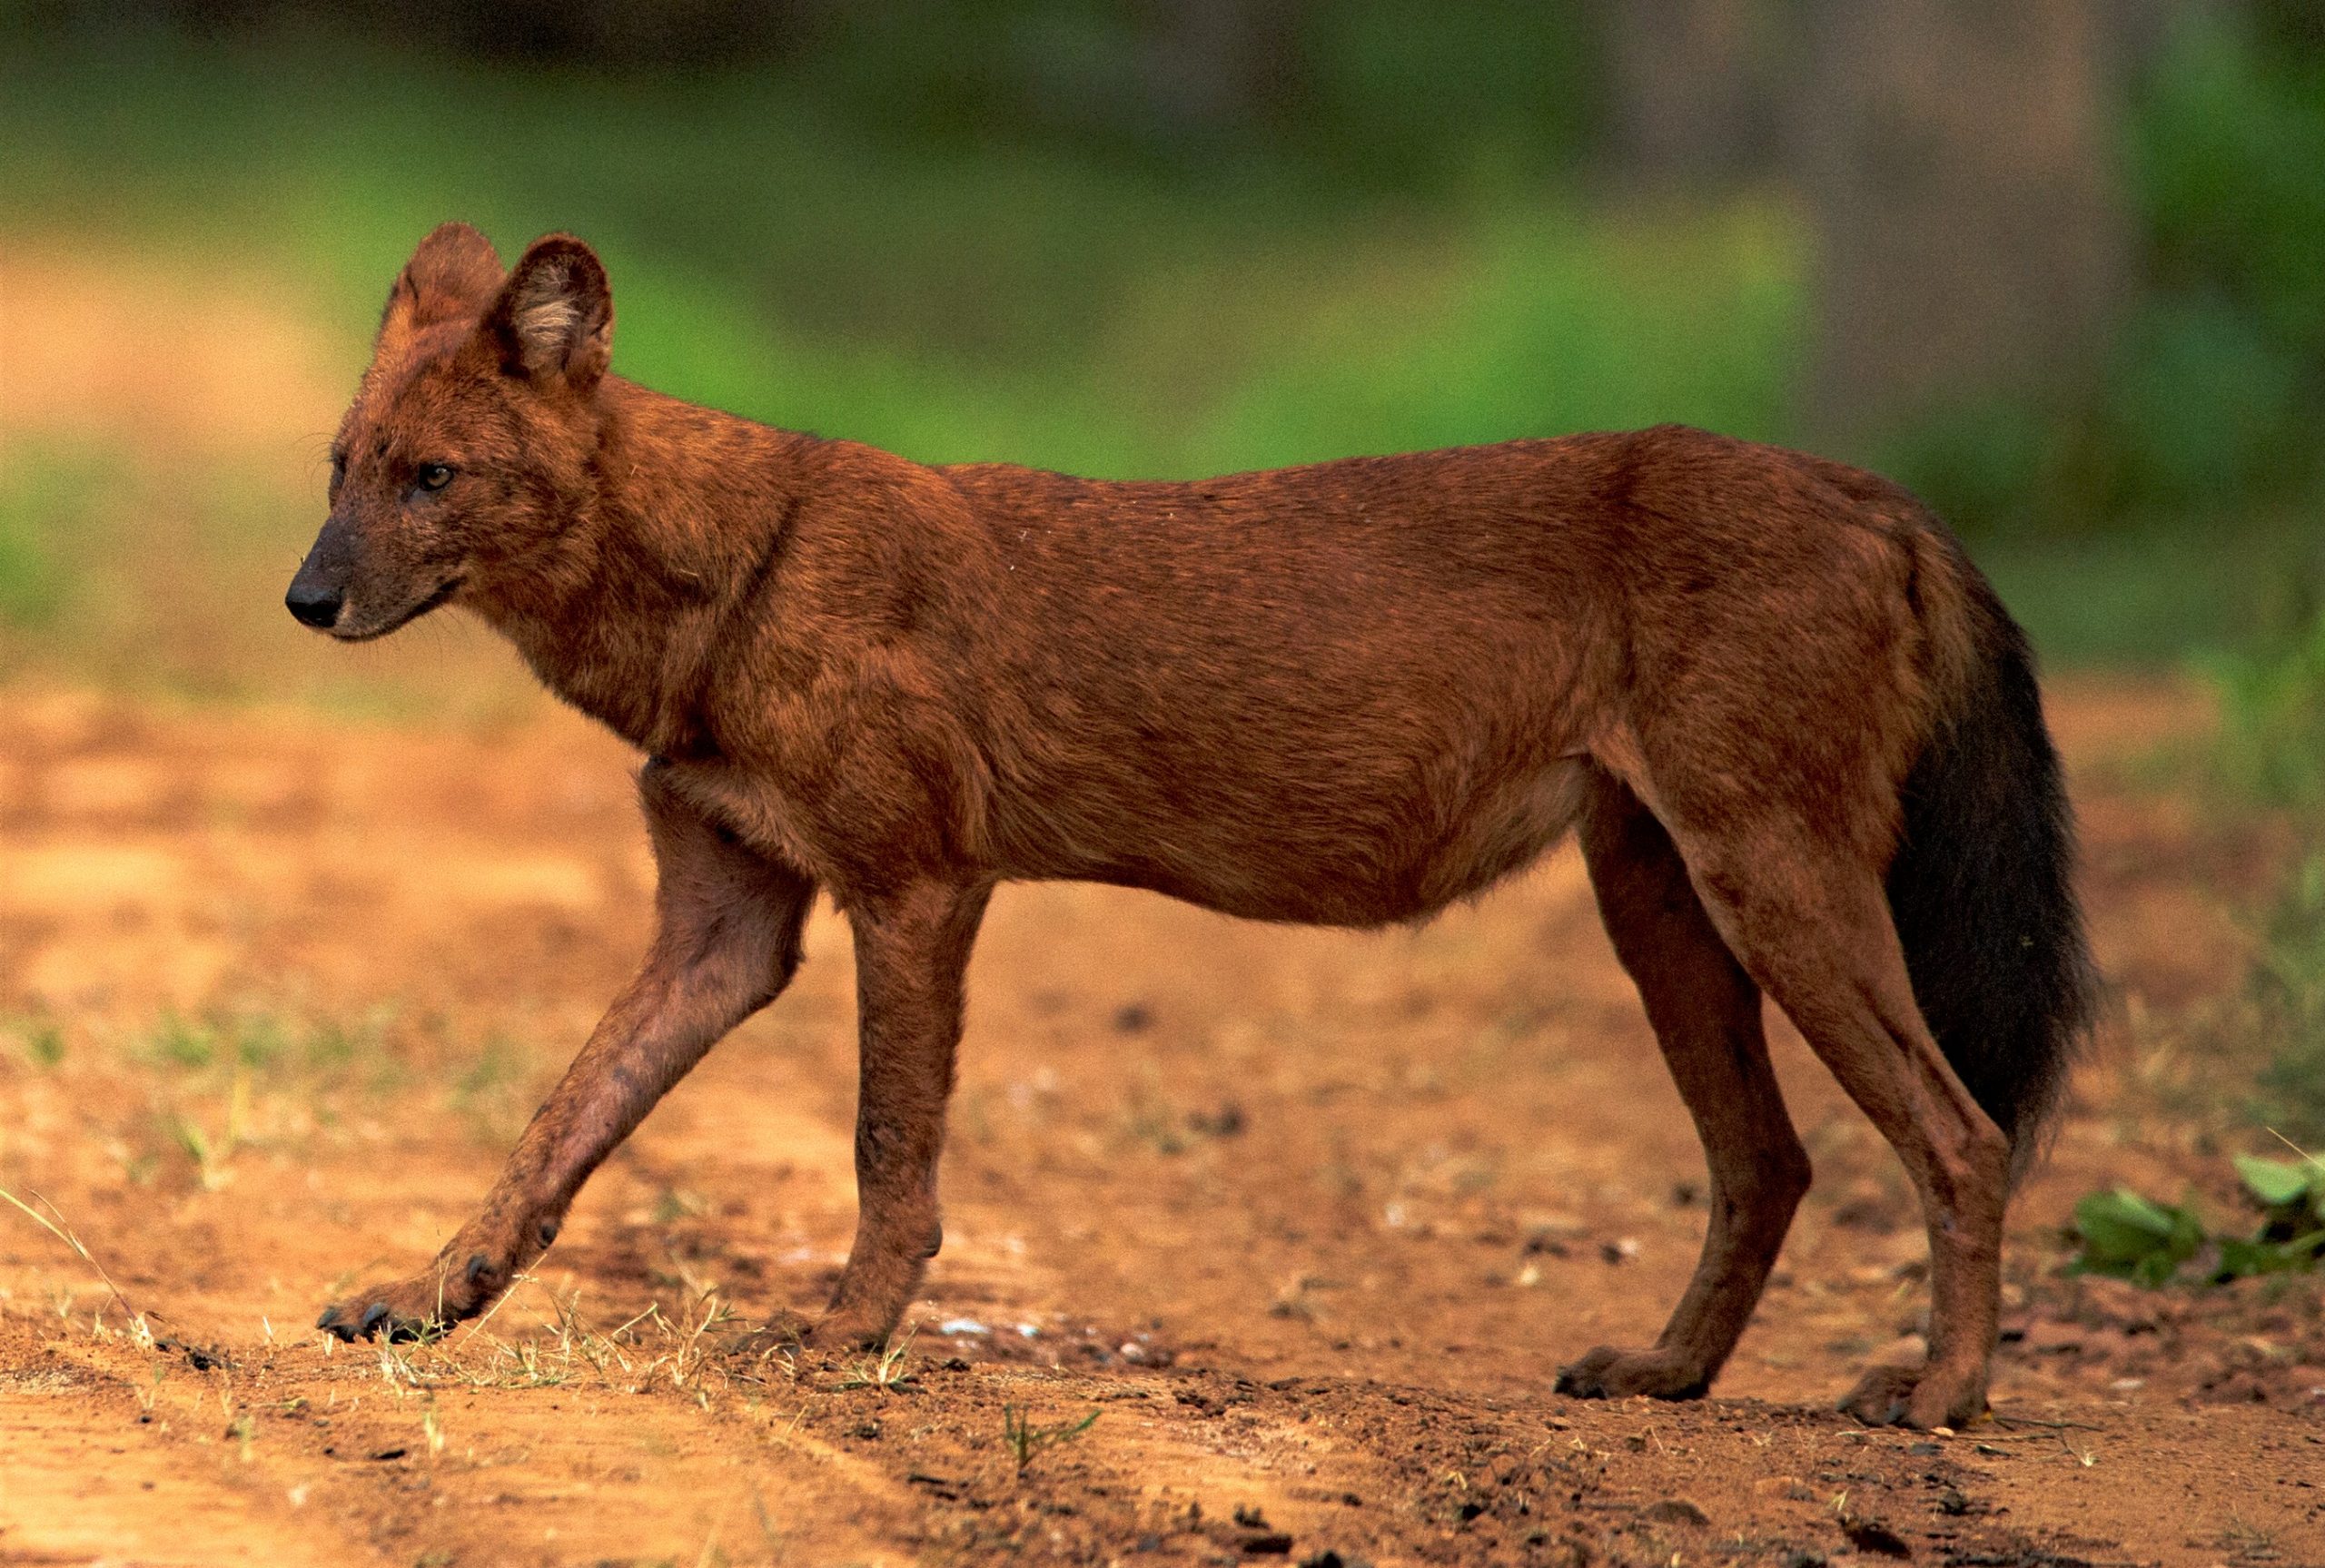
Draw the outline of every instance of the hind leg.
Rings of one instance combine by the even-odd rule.
[[[1762,1036],[1760,990],[1731,954],[1702,907],[1671,838],[1627,786],[1604,775],[1579,824],[1579,836],[1603,919],[1619,960],[1633,979],[1677,1085],[1704,1143],[1710,1180],[1708,1228],[1696,1273],[1656,1345],[1642,1351],[1595,1348],[1559,1373],[1558,1391],[1585,1396],[1696,1397],[1704,1394],[1735,1346],[1760,1297],[1810,1174],[1809,1162],[1786,1111]]]
[[[2008,1188],[2009,1143],[1949,1066],[1916,1006],[1880,873],[1869,856],[1820,833],[1806,819],[1772,812],[1721,834],[1691,829],[1683,816],[1673,832],[1708,913],[1745,967],[1792,1019],[1814,1050],[1899,1156],[1917,1190],[1927,1228],[1932,1259],[1931,1332],[1927,1359],[1918,1371],[1875,1370],[1844,1400],[1841,1407],[1869,1424],[1902,1423],[1921,1427],[1964,1425],[1982,1414],[1998,1312],[2003,1220]]]

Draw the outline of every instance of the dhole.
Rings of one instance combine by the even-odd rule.
[[[463,606],[509,636],[547,685],[648,754],[638,784],[661,878],[651,952],[526,1131],[481,1210],[417,1277],[348,1296],[320,1318],[340,1336],[406,1334],[477,1314],[551,1242],[580,1183],[717,1040],[785,989],[819,888],[853,924],[861,1019],[857,1237],[814,1346],[881,1342],[894,1329],[941,1240],[936,1177],[971,948],[991,891],[1004,879],[1089,879],[1151,889],[1246,918],[1361,927],[1419,920],[1524,866],[1575,828],[1604,918],[1706,1146],[1713,1201],[1700,1265],[1653,1346],[1592,1349],[1558,1380],[1573,1395],[1700,1395],[1737,1342],[1811,1173],[1768,1067],[1760,999],[1769,994],[1903,1159],[1925,1211],[1934,1291],[1926,1365],[1873,1372],[1845,1401],[1865,1421],[1959,1425],[1984,1409],[2006,1194],[2036,1140],[2092,1006],[2062,785],[2023,636],[1942,525],[1901,488],[1837,463],[1675,427],[1347,461],[1188,483],[1103,483],[1001,465],[935,467],[687,405],[608,374],[612,310],[605,271],[579,240],[544,237],[507,273],[480,233],[450,224],[428,235],[392,287],[370,368],[335,441],[329,519],[287,595],[297,618],[348,642],[383,636],[440,605]]]

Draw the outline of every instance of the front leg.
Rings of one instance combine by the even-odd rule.
[[[428,1269],[410,1279],[354,1293],[326,1308],[317,1325],[346,1341],[372,1335],[414,1337],[477,1315],[549,1247],[582,1182],[714,1043],[782,991],[799,962],[801,931],[816,889],[811,879],[748,848],[678,797],[658,761],[642,773],[638,785],[658,863],[657,934],[640,971],[620,994],[527,1129],[479,1215],[460,1228]]]
[[[883,1345],[898,1323],[942,1239],[935,1178],[963,1017],[965,971],[991,889],[988,883],[956,884],[918,883],[895,895],[851,902],[860,1014],[860,1083],[856,1146],[860,1220],[853,1248],[827,1314],[809,1333],[812,1344],[830,1348]]]

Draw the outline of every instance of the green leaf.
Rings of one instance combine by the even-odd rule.
[[[2251,1156],[2237,1156],[2233,1162],[2247,1188],[2263,1206],[2271,1208],[2289,1207],[2304,1201],[2311,1186],[2325,1175],[2307,1164]]]
[[[2098,1239],[2102,1236],[2122,1235],[2128,1248],[2143,1249],[2153,1238],[2167,1236],[2172,1228],[2172,1215],[2163,1208],[2128,1188],[2118,1188],[2110,1192],[2090,1195],[2079,1203],[2075,1212],[2078,1224],[2088,1238]]]
[[[2085,1248],[2074,1266],[2079,1269],[2131,1278],[2152,1287],[2168,1282],[2180,1265],[2201,1247],[2206,1236],[2201,1222],[2186,1208],[2157,1204],[2127,1188],[2086,1196],[2075,1208],[2075,1222]]]
[[[2299,1267],[2315,1265],[2325,1253],[2325,1229],[2320,1229],[2276,1244]]]
[[[2179,1261],[2164,1251],[2157,1251],[2137,1260],[2131,1268],[2127,1277],[2149,1289],[2159,1288],[2168,1282],[2177,1268]]]
[[[2212,1277],[2217,1282],[2280,1271],[2292,1266],[2294,1260],[2288,1258],[2278,1244],[2262,1240],[2223,1238],[2220,1240],[2220,1259]]]

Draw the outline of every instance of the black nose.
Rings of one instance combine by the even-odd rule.
[[[306,626],[320,629],[328,629],[337,621],[344,601],[343,593],[336,588],[319,588],[303,587],[294,582],[286,596],[285,605],[294,617]]]

